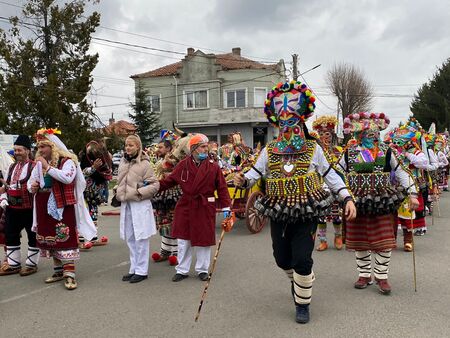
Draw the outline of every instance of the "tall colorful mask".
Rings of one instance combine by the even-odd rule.
[[[444,149],[445,149],[447,142],[445,135],[441,134],[437,134],[436,136],[435,145],[434,147],[436,151],[441,151]]]
[[[270,123],[271,123],[280,129],[278,138],[272,152],[279,154],[294,154],[303,151],[305,143],[305,138],[303,126],[307,119],[313,114],[315,107],[315,99],[310,90],[305,85],[300,82],[290,81],[292,82],[280,83],[269,92],[266,99],[264,111]]]
[[[375,142],[379,141],[379,132],[387,128],[390,122],[389,118],[383,113],[377,113],[361,112],[348,115],[344,120],[344,134],[353,134],[353,137],[363,146],[367,148],[372,148]]]
[[[335,141],[336,135],[335,129],[338,122],[336,116],[327,115],[323,115],[325,116],[321,116],[314,121],[312,125],[314,131],[318,133],[319,136],[322,143],[327,147],[329,146]]]
[[[407,123],[398,127],[394,129],[392,136],[392,143],[395,144],[398,149],[421,148],[417,145],[420,144],[421,133],[419,131],[421,128],[419,124],[414,118],[410,118]]]

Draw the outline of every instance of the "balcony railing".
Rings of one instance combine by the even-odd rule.
[[[267,121],[262,108],[229,108],[225,109],[192,110],[179,113],[179,123],[184,124],[197,124],[201,123],[208,124],[225,124],[236,123],[259,122],[265,122]]]

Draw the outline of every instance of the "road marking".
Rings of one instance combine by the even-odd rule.
[[[32,291],[21,295],[15,296],[11,298],[0,301],[0,304],[4,304],[13,301],[18,300],[23,298],[40,292],[54,287],[56,286],[56,284],[52,284],[54,285],[47,286],[43,288]]]
[[[21,299],[46,290],[54,287],[58,284],[52,284],[54,285],[47,286],[30,292],[19,295],[3,300],[0,301],[0,304],[4,304]],[[99,271],[94,272],[94,275],[106,272],[110,270],[112,270],[116,268],[122,267],[129,264],[131,262],[127,261],[125,261],[118,264],[102,269],[98,270]]]

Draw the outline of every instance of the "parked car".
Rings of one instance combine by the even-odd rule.
[[[123,156],[124,155],[120,152],[116,153],[114,153],[112,159],[112,170],[113,176],[117,176],[118,172],[118,170],[119,164]]]

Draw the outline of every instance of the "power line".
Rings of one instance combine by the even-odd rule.
[[[207,50],[215,52],[226,53],[228,52],[226,51],[197,46],[190,44],[181,43],[163,39],[153,37],[146,35],[135,33],[125,31],[100,25],[100,28],[108,30],[126,34],[130,35],[144,38],[157,41],[164,42],[172,44],[179,45],[187,47],[191,47],[203,50]],[[248,55],[244,55],[242,56],[256,59],[265,60],[264,62],[269,63],[276,63],[279,61],[275,61],[269,60],[265,58],[254,56]]]
[[[0,1],[0,3],[14,7],[23,9],[24,7],[17,5],[2,1]]]
[[[108,27],[99,24],[99,28],[112,31],[130,35],[144,38],[157,41],[188,47],[194,47],[198,49],[207,50],[224,53],[228,53],[227,51],[219,50],[206,47],[201,47],[173,41],[157,38],[142,34],[130,32],[114,28]],[[279,61],[273,61],[265,58],[254,56],[248,55],[244,55],[244,57],[254,58],[262,60],[266,63],[276,63]],[[2,3],[18,8],[24,9],[24,6],[15,5],[4,1],[0,1]],[[85,18],[87,17],[81,16]]]

